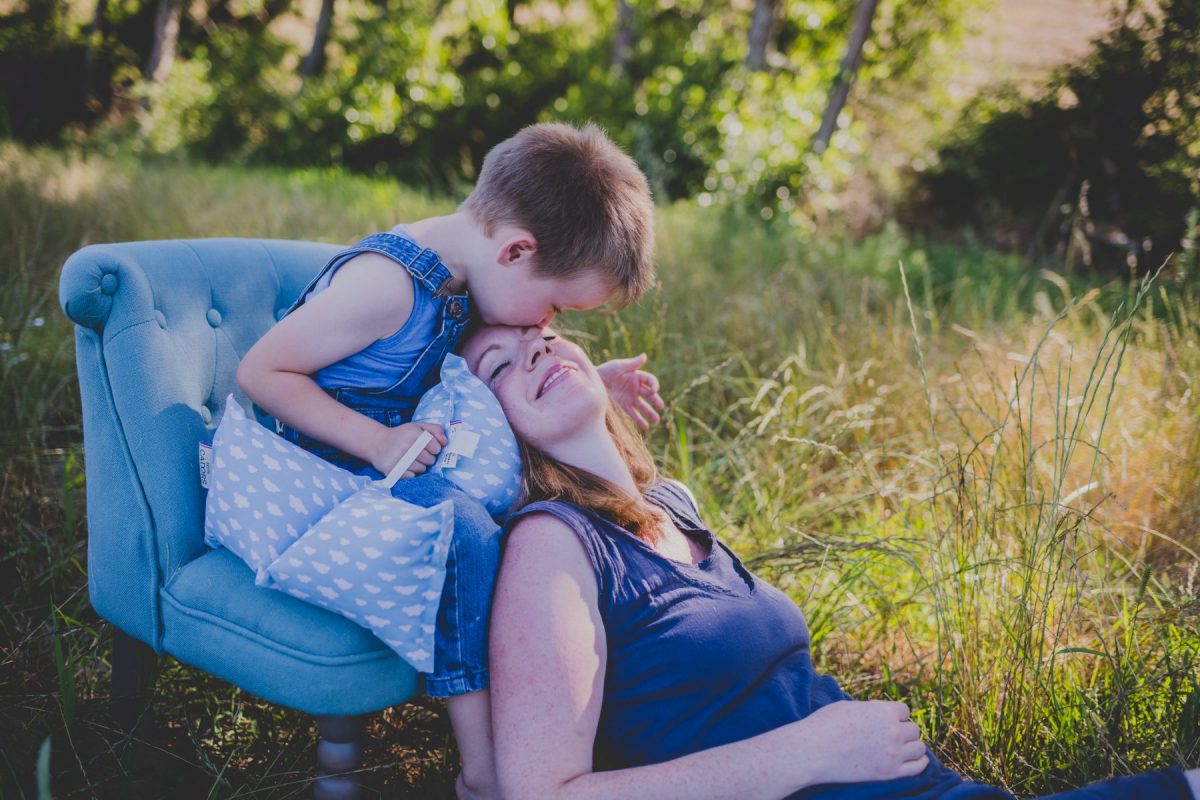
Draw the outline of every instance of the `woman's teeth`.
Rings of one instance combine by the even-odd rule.
[[[539,390],[538,397],[543,396],[554,385],[566,376],[570,371],[569,367],[561,366],[555,369],[546,379]]]

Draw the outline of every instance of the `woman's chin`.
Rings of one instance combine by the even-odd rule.
[[[592,427],[604,432],[603,422],[607,397],[597,397],[586,383],[562,381],[539,398],[536,404],[539,412],[534,418],[519,422],[510,416],[519,437],[543,449],[548,445],[566,438],[575,438],[579,433]]]

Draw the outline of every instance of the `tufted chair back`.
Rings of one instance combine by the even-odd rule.
[[[235,373],[240,357],[281,316],[314,273],[337,250],[333,245],[265,240],[211,239],[92,245],[74,254],[64,266],[60,284],[60,304],[77,326],[76,345],[83,406],[89,525],[89,591],[97,612],[137,638],[161,650],[160,588],[176,571],[205,551],[201,537],[205,497],[199,481],[198,442],[210,441],[226,395],[237,392]]]
[[[366,629],[340,616],[277,591],[256,586],[250,569],[225,549],[208,550],[203,543],[204,489],[200,485],[198,443],[211,441],[227,395],[238,394],[235,375],[240,358],[284,313],[312,276],[339,249],[331,245],[276,240],[208,239],[89,245],[67,259],[60,280],[60,305],[76,325],[76,350],[83,414],[87,494],[89,595],[96,612],[114,624],[112,663],[113,698],[119,721],[140,706],[156,653],[167,653],[264,698],[315,715],[319,734],[315,799],[357,797],[362,732],[367,714],[408,700],[420,688],[420,675]]]

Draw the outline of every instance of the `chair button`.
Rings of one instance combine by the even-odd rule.
[[[207,312],[207,320],[211,327],[215,328],[219,327],[222,321],[222,317],[219,311],[214,308],[210,308]]]
[[[105,273],[101,279],[100,286],[102,293],[109,295],[115,293],[119,283],[119,281],[116,275],[112,273]]]

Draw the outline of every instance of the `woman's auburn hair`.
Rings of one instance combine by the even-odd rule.
[[[611,482],[587,470],[560,462],[539,449],[518,438],[523,462],[523,491],[519,506],[542,500],[561,500],[592,511],[652,545],[660,538],[660,526],[665,517],[662,511],[642,497],[633,497]],[[605,414],[606,427],[629,469],[639,492],[643,492],[657,479],[657,470],[650,452],[640,434],[633,429],[632,424],[610,399]]]

